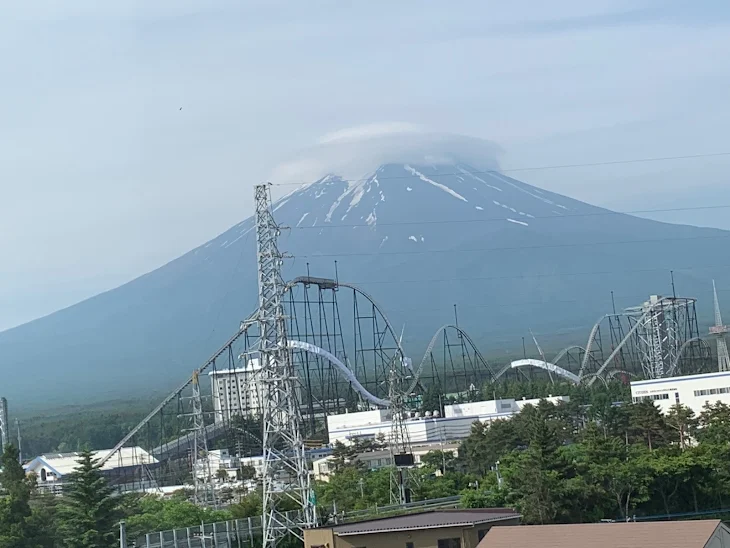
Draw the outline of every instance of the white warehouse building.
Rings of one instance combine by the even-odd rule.
[[[461,404],[447,405],[444,409],[444,417],[434,416],[408,418],[405,422],[411,444],[426,444],[460,440],[469,436],[473,422],[489,423],[499,419],[508,419],[518,413],[525,405],[537,405],[541,399],[520,400],[503,399]],[[345,444],[351,443],[356,439],[375,439],[382,435],[388,440],[391,429],[391,415],[389,410],[376,410],[364,412],[342,414],[326,417],[330,444],[338,442]],[[544,398],[556,404],[562,401],[570,401],[568,396],[553,397]]]
[[[698,415],[703,411],[703,406],[707,403],[713,404],[717,401],[730,405],[730,372],[717,372],[704,374],[653,379],[631,382],[632,399],[634,403],[647,399],[653,400],[664,414],[668,412],[673,405],[680,404],[690,408]]]

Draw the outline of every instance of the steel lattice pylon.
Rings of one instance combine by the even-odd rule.
[[[260,337],[258,347],[264,396],[263,403],[263,548],[274,548],[287,533],[296,533],[296,527],[310,527],[315,525],[316,520],[301,428],[302,422],[295,371],[287,345],[286,320],[283,304],[285,285],[281,276],[282,256],[277,245],[280,229],[273,217],[268,185],[256,185],[255,190],[259,307],[254,321],[258,322]],[[279,494],[287,495],[301,505],[302,512],[297,524],[291,523],[277,508]]]
[[[205,432],[205,423],[199,383],[199,371],[194,371],[192,378],[192,394],[191,398],[192,406],[192,431],[194,437],[192,459],[192,468],[194,488],[194,498],[196,503],[205,506],[211,505],[217,506],[215,491],[212,484],[213,479]]]

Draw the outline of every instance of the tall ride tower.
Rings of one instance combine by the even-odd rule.
[[[260,338],[257,348],[261,366],[260,373],[263,395],[262,407],[263,425],[263,548],[274,548],[287,533],[297,534],[296,529],[315,526],[316,517],[301,429],[302,421],[295,370],[287,344],[286,319],[284,314],[283,297],[285,286],[281,273],[283,255],[278,250],[278,238],[280,229],[273,216],[268,185],[256,185],[255,190],[256,224],[259,302],[257,315],[254,321],[258,323]],[[294,524],[276,507],[281,496],[288,496],[301,507],[301,514]]]
[[[730,371],[730,357],[728,350],[726,339],[726,335],[730,330],[729,326],[723,325],[715,282],[713,279],[714,306],[715,314],[715,325],[710,328],[710,334],[716,338],[717,342],[718,371]]]

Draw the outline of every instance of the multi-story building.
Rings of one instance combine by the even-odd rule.
[[[219,370],[210,372],[215,421],[219,422],[227,420],[236,415],[249,416],[257,416],[261,414],[262,408],[263,388],[261,378],[261,366],[258,358],[253,358],[248,361],[245,367],[241,368]]]
[[[635,403],[646,399],[654,401],[663,413],[668,412],[673,405],[680,404],[690,408],[697,414],[701,413],[706,403],[714,404],[718,401],[730,405],[730,371],[712,373],[645,380],[631,382],[632,399]]]
[[[262,367],[258,358],[252,358],[247,362],[245,367],[233,369],[224,369],[210,372],[215,421],[220,422],[231,418],[236,415],[247,416],[260,416],[263,411],[262,403],[264,399],[264,385],[261,372]],[[298,402],[301,401],[301,388],[297,387]]]

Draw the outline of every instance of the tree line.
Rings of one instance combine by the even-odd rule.
[[[537,406],[525,406],[520,413],[508,420],[497,420],[488,425],[477,422],[456,455],[433,452],[425,456],[414,483],[414,499],[434,498],[462,494],[462,504],[468,507],[512,506],[522,513],[524,522],[536,524],[594,522],[604,519],[626,520],[639,518],[713,512],[730,514],[730,407],[719,402],[706,405],[698,417],[687,407],[676,405],[664,416],[650,400],[632,403],[616,400],[608,390],[581,392],[568,403],[553,404],[543,399]],[[328,482],[317,486],[320,503],[346,510],[389,504],[389,470],[366,470],[351,454],[352,448],[335,448],[334,471]]]
[[[730,407],[721,403],[708,404],[697,417],[689,408],[677,404],[664,416],[650,400],[628,404],[625,387],[611,385],[606,389],[572,389],[571,401],[555,405],[544,400],[534,406],[527,406],[510,420],[497,420],[488,425],[475,423],[468,438],[462,442],[456,455],[435,451],[424,456],[412,479],[413,501],[461,494],[464,507],[514,507],[522,513],[524,523],[571,523],[707,512],[730,513]],[[65,481],[62,497],[43,494],[18,463],[17,450],[10,445],[2,456],[0,511],[0,548],[31,547],[48,548],[67,547],[116,546],[119,520],[125,519],[130,539],[150,532],[261,515],[261,493],[228,497],[225,510],[203,509],[191,503],[184,492],[167,499],[141,494],[113,495],[89,450],[81,452],[77,469]],[[391,489],[389,468],[368,470],[356,454],[384,448],[382,438],[347,446],[335,444],[328,481],[314,482],[320,519],[327,520],[333,513],[389,505]],[[536,383],[532,397],[548,389]]]

